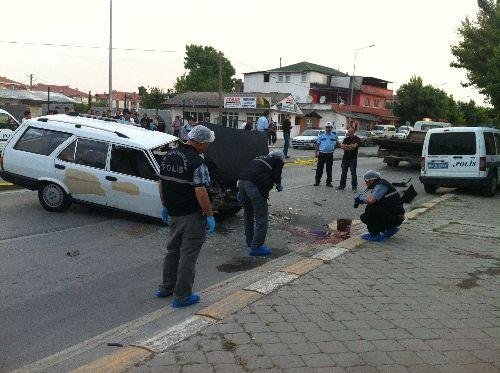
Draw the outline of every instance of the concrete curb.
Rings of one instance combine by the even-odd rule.
[[[132,344],[116,352],[89,363],[73,371],[73,373],[96,372],[121,372],[157,354],[165,351],[170,347],[186,339],[196,333],[234,313],[284,285],[292,282],[313,270],[337,258],[367,242],[359,237],[352,237],[335,245],[322,249],[310,258],[303,259],[278,271],[271,274],[265,278],[231,294],[219,301],[199,311],[193,316],[146,340]],[[405,214],[405,222],[412,220],[443,202],[454,198],[455,194],[446,194],[420,205],[422,206]],[[324,243],[321,247],[325,247]]]

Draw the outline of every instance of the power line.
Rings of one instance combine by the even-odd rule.
[[[95,49],[107,49],[109,48],[101,46],[83,45],[66,44],[46,43],[29,42],[13,41],[6,41],[0,40],[0,43],[19,45],[34,45],[39,46],[62,47],[78,48]],[[128,51],[148,52],[167,53],[176,53],[176,51],[172,50],[147,49],[127,48],[112,48],[113,50]]]

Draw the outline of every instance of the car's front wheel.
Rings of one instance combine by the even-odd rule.
[[[426,193],[431,194],[433,194],[437,192],[438,186],[431,184],[424,183],[424,189]]]
[[[61,186],[55,183],[49,182],[43,184],[38,190],[38,195],[40,203],[43,208],[51,212],[62,212],[66,210],[70,207],[72,201],[70,197]]]

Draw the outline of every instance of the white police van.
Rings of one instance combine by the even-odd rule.
[[[9,139],[0,157],[0,176],[5,180],[32,190],[37,190],[40,203],[46,210],[57,212],[66,210],[73,201],[100,205],[156,218],[161,218],[162,206],[160,201],[157,175],[159,174],[159,160],[169,146],[176,143],[178,139],[172,135],[117,123],[113,120],[81,115],[66,115],[62,114],[42,117],[25,121]]]
[[[4,110],[0,109],[0,152],[4,148],[7,141],[19,126],[19,123],[11,114]]]
[[[426,134],[421,159],[421,174],[420,179],[427,193],[434,193],[438,187],[467,187],[472,186],[479,187],[485,196],[493,196],[496,192],[498,182],[500,178],[500,130],[484,127],[451,127],[447,128],[430,129]]]

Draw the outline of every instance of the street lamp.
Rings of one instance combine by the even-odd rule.
[[[352,110],[353,91],[354,89],[354,79],[355,75],[357,51],[373,47],[376,46],[373,44],[371,45],[355,49],[354,57],[354,61],[353,72],[351,80],[351,93],[350,97],[349,114],[349,119],[350,121]]]
[[[112,108],[112,0],[110,0],[109,7],[110,5],[110,23],[109,28],[110,26],[109,37],[109,75],[108,100],[108,104],[110,111]]]

